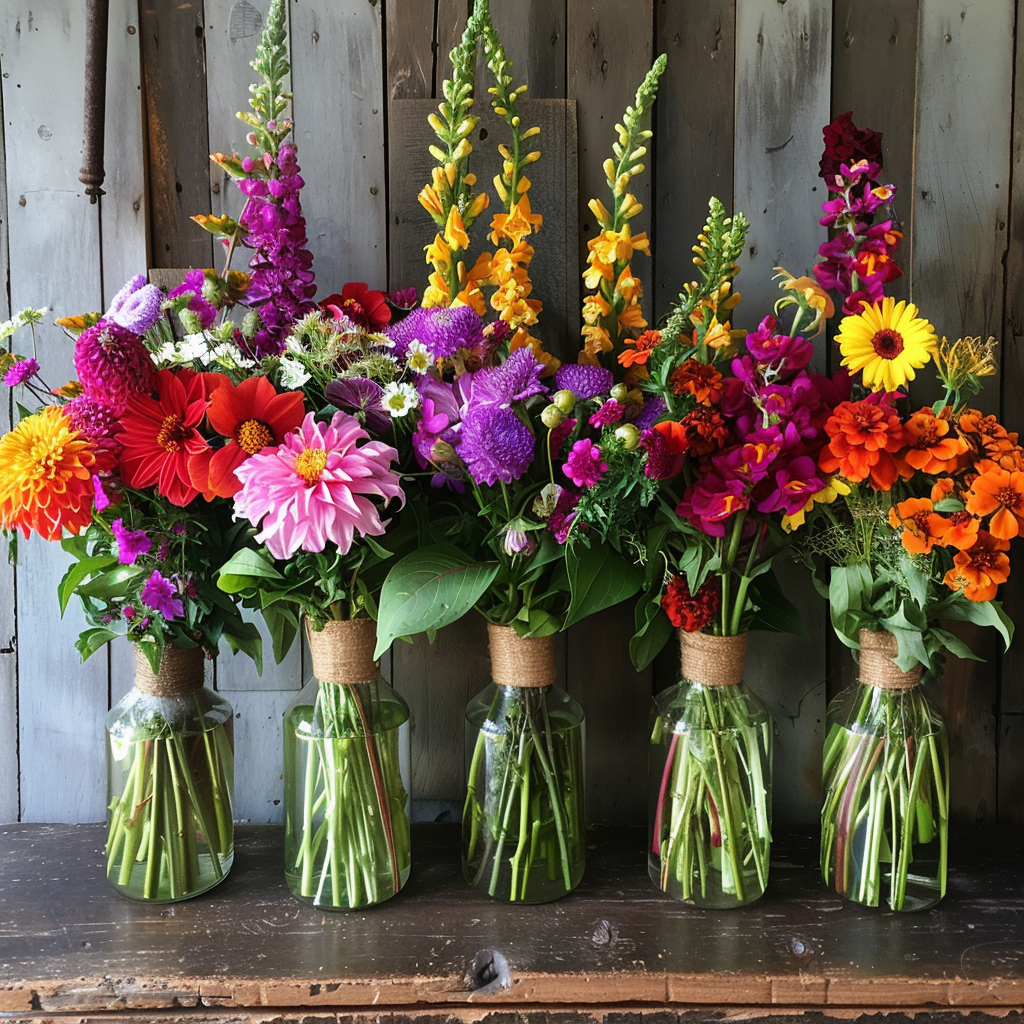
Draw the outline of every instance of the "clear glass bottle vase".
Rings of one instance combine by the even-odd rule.
[[[565,895],[580,882],[585,868],[584,715],[581,706],[553,681],[555,675],[553,638],[520,638],[511,627],[488,626],[494,681],[469,702],[466,713],[467,793],[462,817],[463,871],[467,883],[492,897],[510,902],[543,903]]]
[[[945,893],[947,868],[949,765],[946,728],[940,712],[922,693],[920,666],[905,673],[894,664],[899,645],[892,633],[861,630],[860,680],[837,696],[827,709],[827,733],[823,757],[823,799],[821,837],[821,869],[826,884],[847,899],[868,906],[883,906],[896,911],[924,910],[936,905]]]
[[[653,884],[674,898],[697,906],[722,909],[747,905],[763,895],[768,881],[771,840],[773,722],[765,705],[742,682],[747,636],[719,637],[679,630],[683,679],[655,697],[649,755],[649,822],[648,867]]]
[[[130,898],[156,903],[183,900],[208,890],[226,877],[233,860],[233,722],[231,704],[203,685],[204,657],[202,649],[168,646],[163,649],[159,671],[155,674],[144,654],[136,647],[136,684],[106,717],[108,798],[106,862],[108,880],[118,892]]]
[[[409,707],[381,677],[373,659],[377,626],[370,618],[344,621],[328,621],[321,632],[307,631],[313,660],[313,676],[286,709],[284,723],[285,877],[291,892],[305,902],[324,909],[352,909],[381,903],[397,893],[407,881],[411,868]]]

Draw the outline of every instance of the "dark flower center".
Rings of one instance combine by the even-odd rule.
[[[157,443],[168,452],[180,452],[191,433],[178,414],[170,414],[164,418],[157,434]]]
[[[886,359],[892,359],[898,356],[904,349],[903,339],[899,333],[889,328],[884,328],[876,333],[872,339],[872,344],[877,354]]]
[[[1022,502],[1022,495],[1011,487],[1005,487],[1000,489],[993,495],[996,501],[1003,507],[1011,510],[1019,508]]]

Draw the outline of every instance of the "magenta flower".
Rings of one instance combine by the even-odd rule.
[[[576,517],[576,510],[580,497],[578,493],[569,488],[560,489],[555,508],[548,521],[547,527],[554,535],[559,544],[565,544],[570,530]],[[581,524],[584,529],[586,524]]]
[[[386,529],[373,498],[404,501],[399,474],[392,469],[398,452],[381,442],[371,440],[356,418],[339,410],[329,424],[317,423],[313,413],[308,413],[300,427],[286,435],[281,445],[248,457],[234,472],[243,485],[234,497],[236,518],[244,517],[263,529],[255,538],[266,545],[275,558],[287,559],[300,550],[320,553],[330,541],[344,554],[351,546],[356,536],[381,536]]]
[[[779,366],[785,373],[794,373],[805,367],[811,362],[814,352],[813,344],[798,336],[791,338],[787,335],[775,333],[776,323],[775,318],[767,315],[755,331],[748,334],[746,340],[747,350],[759,364]]]
[[[589,424],[595,427],[599,428],[616,423],[622,420],[624,413],[624,407],[614,399],[610,399],[601,405],[599,409],[589,417]]]
[[[529,428],[509,409],[496,404],[482,404],[471,408],[464,414],[458,453],[466,465],[474,481],[492,486],[498,482],[509,483],[521,477],[533,462],[535,449],[535,438]]]
[[[122,518],[118,517],[111,525],[113,534],[117,544],[118,560],[120,564],[134,564],[138,557],[149,552],[152,547],[152,542],[144,530],[132,530],[125,527]]]
[[[23,384],[37,374],[40,368],[38,362],[33,358],[27,358],[14,363],[6,372],[3,381],[8,387],[12,387]]]
[[[759,481],[767,475],[778,451],[774,446],[762,443],[744,443],[726,451],[713,459],[714,471],[726,480],[738,480],[748,485]]]
[[[575,442],[563,466],[563,472],[578,487],[589,488],[595,486],[608,470],[608,464],[603,460],[600,448],[588,439],[581,439]]]
[[[111,500],[104,487],[101,478],[95,474],[92,478],[94,493],[94,504],[96,511],[101,512],[105,510],[111,504]]]
[[[167,621],[183,616],[183,604],[180,598],[176,596],[174,584],[155,570],[143,587],[140,596],[141,601],[149,608],[161,614]]]
[[[788,515],[793,515],[806,505],[809,498],[824,488],[824,483],[816,474],[816,461],[808,456],[799,456],[774,474],[774,486],[767,496],[758,502],[757,509],[763,513],[771,513],[781,510]]]
[[[574,417],[567,417],[560,425],[552,429],[549,435],[550,449],[552,458],[557,457],[563,443],[572,433],[578,423]]]
[[[726,531],[726,520],[739,511],[749,506],[745,483],[738,479],[725,480],[716,473],[710,473],[687,491],[675,511],[709,536],[723,537]]]
[[[405,359],[412,341],[416,340],[426,346],[434,360],[453,355],[460,348],[474,349],[484,341],[482,320],[470,306],[448,307],[417,308],[384,332],[394,344],[393,354],[400,362]]]
[[[82,332],[75,343],[74,362],[76,372],[86,395],[111,407],[115,415],[120,415],[131,397],[150,394],[155,384],[156,370],[152,358],[136,334],[112,322],[101,320],[95,325]]]
[[[389,292],[387,296],[388,302],[399,309],[412,309],[418,300],[418,293],[414,285],[404,289]]]
[[[172,299],[189,294],[188,309],[197,315],[203,330],[208,329],[215,321],[217,312],[216,307],[203,296],[203,287],[205,280],[205,275],[201,269],[192,269],[186,275],[182,282],[168,293],[168,298]]]

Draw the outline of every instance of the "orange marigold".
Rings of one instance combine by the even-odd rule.
[[[988,527],[991,534],[1001,540],[1009,540],[1024,531],[1024,472],[992,468],[980,474],[974,481],[965,496],[966,511],[978,516],[993,514]]]
[[[106,467],[107,456],[98,452],[94,444],[71,428],[70,421],[59,406],[51,406],[21,420],[16,427],[0,439],[0,521],[5,529],[21,529],[26,539],[33,529],[47,540],[59,540],[64,529],[75,535],[91,521],[95,495],[92,475]]]
[[[946,416],[937,416],[930,407],[924,407],[910,417],[904,425],[904,442],[907,448],[900,460],[914,471],[922,471],[928,474],[948,473],[956,471],[959,458],[970,449],[967,442],[963,437],[950,434],[951,424]]]
[[[969,452],[961,461],[961,469],[967,466],[977,459],[989,459],[1007,470],[1024,470],[1024,454],[1018,443],[1018,433],[1006,430],[993,415],[983,415],[979,410],[967,409],[962,412],[958,421],[958,431],[967,444]]]
[[[669,381],[676,395],[691,394],[699,404],[706,405],[718,404],[722,391],[722,375],[710,364],[690,358],[670,373]]]
[[[645,364],[649,358],[651,350],[659,344],[661,340],[660,332],[656,330],[646,330],[636,339],[625,339],[624,344],[631,347],[619,353],[618,358],[619,363],[625,367]]]
[[[935,543],[943,543],[943,539],[950,528],[949,522],[941,515],[935,512],[932,501],[926,498],[910,498],[899,503],[889,511],[890,526],[898,530],[902,529],[901,540],[904,548],[911,554],[930,554]]]
[[[898,414],[886,404],[865,401],[855,402],[847,401],[837,406],[824,428],[831,441],[823,448],[819,458],[819,467],[828,474],[837,473],[847,481],[859,482],[869,478],[874,490],[889,491],[901,473],[894,456],[903,446],[903,428]]]
[[[968,600],[980,602],[994,599],[999,585],[1007,580],[1010,570],[1010,562],[1005,552],[1008,548],[1008,542],[1001,540],[982,530],[977,541],[968,551],[958,552],[954,557],[954,566],[945,574],[944,582],[951,590],[961,591]]]
[[[961,551],[965,551],[971,548],[976,542],[979,534],[980,520],[966,511],[958,511],[950,514],[948,518],[949,527],[942,538],[941,543],[942,547],[954,547]]]

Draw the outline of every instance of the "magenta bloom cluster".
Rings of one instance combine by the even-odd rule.
[[[817,471],[818,454],[824,438],[823,427],[833,403],[827,400],[835,388],[830,380],[807,372],[814,346],[803,338],[777,334],[775,318],[767,317],[747,339],[747,353],[732,360],[732,376],[725,379],[717,416],[716,446],[698,462],[704,472],[684,493],[676,512],[708,535],[722,537],[742,512],[745,535],[752,536],[760,527],[756,514],[796,514],[824,484]],[[659,454],[663,459],[669,454],[662,449]]]
[[[238,181],[238,187],[249,198],[239,220],[244,230],[243,242],[256,251],[249,263],[253,276],[247,293],[247,302],[258,310],[263,325],[248,343],[250,354],[257,358],[281,354],[291,323],[315,308],[312,300],[316,290],[312,268],[313,258],[307,247],[306,225],[302,215],[299,193],[304,184],[293,144],[282,144],[275,160],[269,153],[256,160],[246,157],[242,162],[243,171],[252,176]]]

